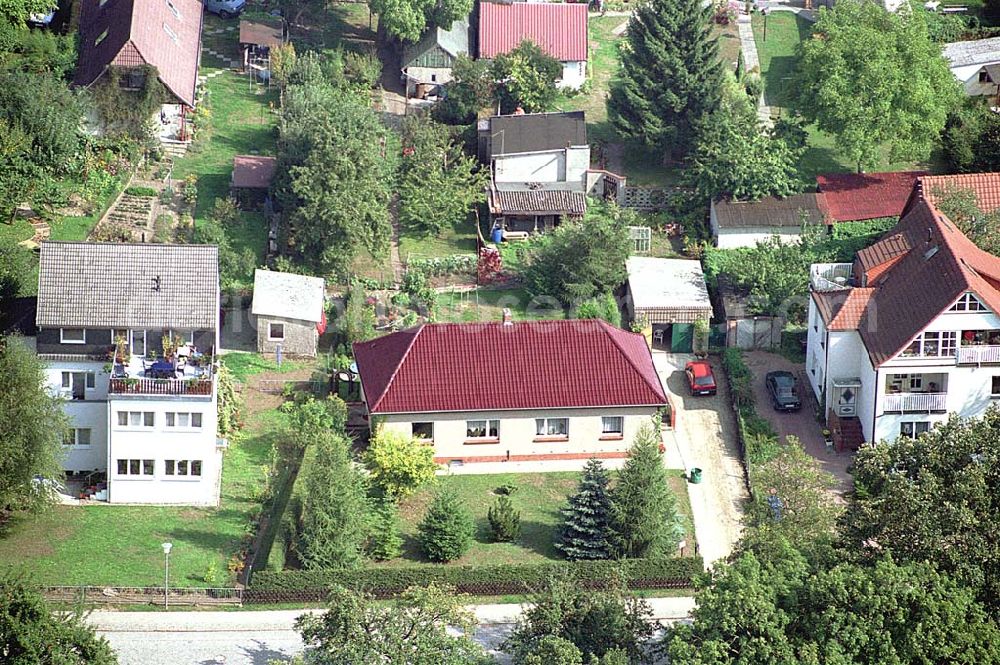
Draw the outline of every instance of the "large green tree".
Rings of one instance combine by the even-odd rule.
[[[1000,633],[994,620],[969,590],[926,563],[899,565],[886,556],[868,567],[844,562],[828,566],[812,563],[788,546],[764,562],[753,552],[745,552],[731,564],[718,564],[710,571],[710,581],[699,589],[691,625],[676,624],[668,636],[669,660],[676,665],[731,665],[757,663],[788,665],[832,663],[871,665],[922,663],[1000,663]]]
[[[504,114],[512,113],[519,107],[529,113],[548,111],[556,96],[555,82],[562,75],[562,66],[559,61],[549,55],[538,46],[526,40],[509,52],[495,56],[490,68],[494,95],[500,106],[500,112]]]
[[[477,60],[463,54],[457,57],[452,68],[452,80],[445,84],[443,98],[432,109],[433,116],[441,122],[454,125],[464,125],[472,123],[480,110],[490,105],[493,99],[493,81],[490,75],[490,62],[486,60]]]
[[[709,18],[709,9],[699,0],[652,0],[637,7],[633,14],[622,46],[620,75],[612,82],[608,106],[609,118],[614,128],[623,136],[636,139],[648,146],[662,151],[665,159],[685,156],[694,141],[697,123],[719,104],[722,69],[718,57],[717,39],[713,36]]]
[[[678,528],[680,519],[677,510],[676,500],[669,486],[667,474],[660,449],[661,437],[651,422],[641,427],[629,451],[628,458],[619,473],[611,494],[613,542],[617,556],[631,558],[674,553],[684,530]]]
[[[366,96],[336,88],[328,84],[311,82],[287,87],[280,121],[278,149],[279,167],[274,189],[285,212],[289,228],[286,243],[303,263],[318,273],[346,275],[352,259],[364,250],[381,257],[386,253],[391,232],[388,208],[398,150],[391,132],[381,123]]]
[[[837,145],[861,170],[878,164],[887,145],[891,160],[926,158],[937,141],[949,112],[956,107],[962,97],[959,86],[942,55],[940,45],[932,42],[922,13],[910,11],[888,12],[881,5],[863,0],[842,0],[831,9],[821,12],[810,39],[803,42],[797,87],[800,92],[799,106],[804,116],[835,137]]]
[[[57,3],[55,0],[3,0],[0,3],[0,17],[5,18],[13,24],[18,25],[23,25],[32,15],[39,14],[44,15],[56,9]]]
[[[471,546],[475,535],[476,527],[473,517],[454,491],[446,486],[436,493],[423,519],[418,526],[418,537],[422,550],[429,560],[437,562],[447,562],[458,558],[465,554]]]
[[[344,568],[358,565],[361,561],[369,531],[370,507],[366,499],[364,479],[350,461],[348,441],[342,436],[323,430],[307,434],[309,450],[302,471],[306,474],[301,507],[300,534],[298,545],[299,555],[304,565],[312,569]]]
[[[944,214],[974,243],[980,248],[994,255],[1000,254],[1000,210],[984,211],[977,194],[973,189],[952,188],[933,189],[930,193],[936,197],[935,207]]]
[[[568,560],[597,560],[610,558],[613,552],[611,541],[613,534],[610,524],[612,507],[609,492],[610,475],[599,459],[592,459],[587,462],[576,493],[569,498],[567,506],[562,509],[563,525],[558,536],[555,546]]]
[[[583,222],[566,221],[534,242],[526,254],[523,276],[533,292],[554,297],[566,306],[577,305],[588,299],[612,292],[623,283],[626,276],[625,263],[632,249],[627,228],[635,213],[605,203],[595,204],[591,202]]]
[[[331,590],[328,611],[318,615],[305,614],[296,620],[296,629],[301,633],[308,650],[308,662],[317,665],[383,665],[387,664],[424,665],[487,665],[493,662],[470,637],[475,629],[475,616],[463,606],[467,599],[450,588],[431,584],[424,588],[414,587],[390,601],[377,601],[371,597],[338,587]],[[457,628],[461,633],[453,636],[448,627]]]
[[[475,206],[485,200],[489,176],[487,171],[479,169],[477,161],[463,153],[462,147],[453,137],[450,129],[424,116],[410,116],[403,121],[403,152],[398,189],[399,197],[399,220],[408,229],[422,235],[436,235],[465,223],[471,225],[470,216]]]
[[[112,649],[105,639],[96,635],[93,627],[89,626],[78,612],[55,611],[49,607],[39,592],[24,580],[6,572],[0,574],[0,660],[6,665],[115,665],[118,661]]]
[[[27,346],[22,337],[0,337],[0,514],[13,509],[42,507],[52,498],[43,485],[33,482],[36,477],[55,479],[62,476],[60,465],[63,443],[68,430],[68,421],[63,413],[59,398],[51,396],[45,386],[44,369],[37,357]]]
[[[887,552],[900,561],[931,561],[977,591],[980,597],[995,609],[1000,608],[1000,522],[1000,409],[991,408],[982,419],[966,420],[954,417],[917,439],[901,437],[891,444],[866,447],[858,452],[854,460],[855,494],[845,513],[843,535],[848,550],[859,552],[867,557],[878,557]]]
[[[379,16],[379,25],[391,38],[411,42],[417,42],[425,31],[437,27],[450,28],[454,21],[467,18],[473,9],[473,0],[367,0],[371,11]]]

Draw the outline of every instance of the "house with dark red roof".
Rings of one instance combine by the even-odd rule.
[[[198,69],[200,59],[203,6],[199,0],[82,0],[79,33],[79,58],[74,84],[83,87],[94,86],[113,73],[122,88],[139,91],[144,87],[147,68],[154,67],[159,80],[171,98],[167,108],[159,116],[164,124],[168,118],[183,117],[184,110],[195,107]],[[181,121],[181,139],[185,138]]]
[[[503,3],[483,1],[479,3],[478,58],[483,59],[492,59],[501,54],[507,53],[526,40],[532,42],[564,65],[562,75],[557,84],[564,88],[579,89],[585,81],[588,56],[588,33],[587,29],[588,11],[586,3],[539,2],[523,2]]]
[[[968,417],[981,415],[1000,395],[1000,259],[978,248],[934,205],[934,198],[916,191],[898,224],[875,244],[860,251],[851,264],[821,264],[812,267],[806,367],[807,375],[839,447],[852,449],[864,441],[891,441],[901,436],[916,437],[955,414]],[[980,183],[984,192],[991,191],[987,174],[962,177],[964,182]]]
[[[821,174],[816,176],[817,190],[823,201],[827,223],[855,221],[864,221],[882,218],[898,219],[902,213],[918,178],[928,174],[922,171],[906,171],[902,172],[868,173],[841,173]]]
[[[510,322],[499,323],[426,324],[354,345],[354,352],[371,426],[423,439],[434,446],[435,460],[442,464],[457,460],[463,463],[624,457],[638,429],[669,404],[644,337],[597,320]]]

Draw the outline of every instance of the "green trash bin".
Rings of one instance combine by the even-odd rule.
[[[689,481],[693,484],[699,484],[702,479],[702,469],[695,467],[691,467],[689,474]]]

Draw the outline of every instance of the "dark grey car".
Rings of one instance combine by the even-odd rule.
[[[785,371],[774,371],[766,374],[766,386],[772,402],[773,408],[780,411],[798,411],[802,405],[798,390],[797,381],[792,373]]]

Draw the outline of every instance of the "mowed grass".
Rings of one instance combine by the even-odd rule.
[[[476,254],[476,237],[475,222],[468,220],[465,224],[445,229],[436,234],[420,235],[410,232],[405,227],[400,230],[399,247],[400,257],[404,264],[410,259],[443,257],[459,254]]]
[[[588,65],[589,92],[571,93],[561,92],[554,103],[557,111],[585,111],[590,132],[598,134],[590,138],[600,138],[609,130],[605,127],[607,116],[606,99],[612,78],[617,75],[619,65],[618,44],[623,34],[614,34],[615,30],[627,23],[629,19],[621,16],[613,17],[591,17],[588,22]]]
[[[258,353],[240,352],[230,352],[220,356],[220,360],[232,374],[234,378],[244,384],[250,376],[266,372],[276,372],[283,373],[296,371],[306,366],[304,362],[283,360],[282,364],[279,368],[274,360],[265,357]]]
[[[191,174],[197,175],[198,194],[195,212],[195,226],[214,223],[208,216],[216,199],[228,197],[234,156],[244,154],[273,155],[275,151],[276,131],[278,96],[275,88],[268,89],[258,85],[251,86],[247,78],[230,71],[226,71],[209,79],[207,85],[211,101],[211,114],[209,136],[192,146],[186,155],[175,163],[173,178],[182,179]],[[248,247],[254,254],[258,265],[263,265],[267,238],[267,222],[261,213],[243,210],[239,216],[239,223],[223,228],[232,247],[236,252]],[[246,275],[247,287],[253,275]],[[213,72],[203,69],[202,74]]]
[[[25,571],[35,582],[45,585],[159,586],[163,584],[164,563],[161,542],[173,542],[170,560],[172,586],[207,586],[206,572],[211,565],[222,576],[214,585],[229,586],[233,581],[227,571],[227,561],[239,548],[252,512],[258,505],[251,498],[263,481],[262,467],[269,463],[272,435],[281,425],[283,414],[268,411],[248,422],[247,435],[231,445],[225,454],[220,508],[91,505],[87,506],[57,506],[39,515],[19,515],[0,530],[0,565]]]
[[[566,318],[566,311],[558,302],[551,298],[533,296],[524,289],[502,289],[478,288],[472,291],[439,293],[436,321],[447,322],[501,322],[504,307],[511,309],[514,320],[550,320]]]

